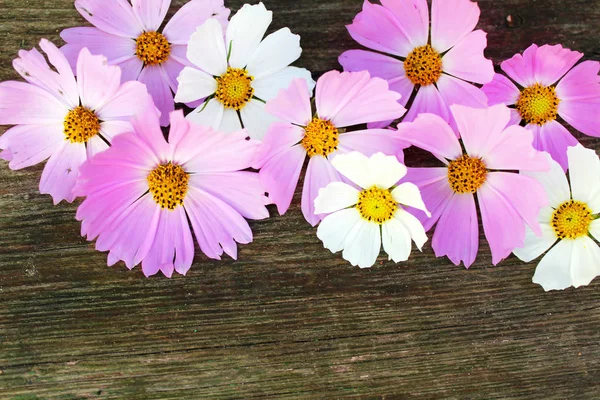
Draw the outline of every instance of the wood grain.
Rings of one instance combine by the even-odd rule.
[[[289,213],[254,223],[255,243],[240,247],[239,260],[210,261],[199,255],[187,277],[145,279],[139,268],[128,272],[124,266],[106,267],[106,255],[97,252],[79,236],[79,224],[73,219],[77,204],[53,206],[50,198],[36,193],[42,166],[11,172],[5,162],[0,163],[0,399],[248,399],[266,398],[297,399],[377,398],[460,399],[595,399],[600,397],[600,316],[598,282],[581,289],[547,293],[530,281],[536,264],[524,265],[513,257],[494,268],[483,237],[477,263],[468,271],[433,256],[429,245],[407,263],[396,265],[383,260],[370,270],[358,270],[324,249],[312,229],[301,217],[298,192]],[[481,27],[489,33],[488,54],[496,63],[526,48],[531,43],[560,43],[586,53],[586,58],[600,60],[600,0],[481,0]],[[361,0],[264,0],[274,12],[273,29],[287,26],[302,36],[303,56],[298,64],[319,73],[338,67],[337,55],[355,46],[344,27],[361,8]],[[70,0],[0,0],[0,80],[17,79],[10,63],[19,48],[31,48],[43,37],[57,41],[61,29],[84,24]],[[599,150],[600,141],[578,135],[584,144]],[[236,11],[243,2],[234,0],[227,5]],[[409,164],[420,157],[409,151]],[[175,10],[183,1],[173,1]]]

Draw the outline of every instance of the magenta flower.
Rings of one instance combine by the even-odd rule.
[[[359,124],[401,117],[406,110],[397,102],[399,94],[389,90],[386,82],[378,78],[371,78],[368,72],[344,73],[332,71],[326,73],[317,81],[315,98],[316,112],[312,112],[310,93],[305,79],[295,79],[288,89],[281,90],[277,97],[267,103],[266,110],[284,122],[273,122],[263,141],[255,167],[260,168],[260,180],[280,214],[284,214],[290,205],[306,156],[310,158],[304,182],[302,201],[302,211],[306,220],[314,226],[320,221],[320,217],[314,214],[314,201],[320,189],[335,181],[346,181],[331,164],[330,159],[338,154],[357,151],[369,156],[378,152],[402,157],[403,142],[396,139],[394,131],[378,129],[345,132],[344,128]]]
[[[347,26],[350,35],[360,44],[376,51],[354,50],[347,51],[338,58],[345,71],[367,70],[374,76],[388,80],[391,89],[401,94],[400,103],[406,107],[414,91],[416,93],[405,117],[404,122],[413,122],[420,113],[434,113],[455,127],[449,105],[458,104],[479,108],[487,106],[486,96],[480,89],[468,82],[483,84],[491,81],[494,74],[493,63],[484,57],[483,52],[487,45],[486,33],[480,30],[473,31],[479,20],[480,11],[477,4],[468,0],[432,0],[431,23],[427,0],[381,0],[382,6],[365,1],[362,12],[357,15],[352,24]],[[386,121],[376,126],[386,126],[392,121]]]
[[[161,125],[168,126],[169,112],[174,110],[173,93],[177,91],[177,77],[184,67],[190,65],[186,56],[188,42],[193,32],[208,19],[212,17],[218,19],[224,27],[230,12],[223,4],[223,0],[191,0],[177,11],[161,31],[159,32],[172,0],[131,0],[131,4],[126,0],[75,0],[75,6],[80,14],[95,27],[68,28],[62,31],[61,36],[67,44],[61,48],[73,66],[81,49],[87,47],[92,54],[105,55],[111,65],[118,65],[122,70],[122,81],[137,80],[145,84],[161,114]]]
[[[447,255],[456,266],[462,261],[467,268],[472,265],[478,252],[479,230],[475,197],[476,193],[482,218],[484,232],[490,246],[493,265],[497,264],[516,248],[523,246],[527,224],[536,234],[541,235],[538,217],[539,211],[549,203],[543,187],[533,178],[516,173],[516,171],[545,171],[549,169],[548,159],[532,147],[533,135],[521,126],[508,126],[511,111],[505,106],[499,105],[484,109],[476,109],[455,105],[450,108],[458,126],[465,152],[451,127],[437,115],[423,114],[413,123],[399,124],[399,137],[411,144],[430,152],[446,165],[438,168],[410,168],[406,180],[415,183],[420,189],[426,206],[432,215],[430,219],[416,209],[415,215],[424,222],[425,229],[429,230],[437,223],[431,244],[437,257]]]
[[[96,247],[99,251],[109,251],[108,266],[122,260],[130,270],[141,262],[145,276],[155,275],[159,270],[169,278],[174,270],[185,275],[191,266],[194,255],[194,245],[189,222],[202,252],[212,259],[219,259],[224,252],[233,258],[237,258],[237,243],[252,242],[252,232],[245,218],[262,219],[270,216],[265,206],[266,200],[257,173],[245,171],[249,166],[257,148],[258,142],[246,139],[248,134],[243,130],[228,135],[191,123],[185,119],[181,110],[171,113],[169,139],[165,140],[159,125],[158,115],[151,110],[132,121],[134,132],[117,137],[110,149],[91,159],[82,166],[80,178],[75,189],[76,194],[87,197],[77,211],[76,218],[82,222],[82,233],[89,241],[97,238]]]
[[[600,63],[596,61],[586,61],[576,66],[575,65],[584,54],[564,48],[560,45],[546,45],[539,47],[533,43],[522,55],[518,54],[500,64],[502,69],[510,79],[500,74],[495,74],[493,81],[482,88],[488,97],[490,104],[504,104],[513,106],[511,123],[525,123],[527,129],[534,133],[534,148],[547,152],[566,170],[568,166],[567,148],[579,144],[573,136],[557,119],[560,117],[574,128],[587,135],[600,137],[600,125],[599,121],[600,109]]]
[[[72,191],[81,165],[86,159],[106,149],[115,136],[131,130],[130,117],[137,115],[153,105],[144,85],[138,82],[120,83],[121,70],[117,67],[109,67],[105,57],[91,55],[86,48],[81,51],[77,60],[77,81],[65,57],[56,46],[42,38],[40,45],[54,69],[49,66],[43,55],[34,48],[29,51],[21,50],[13,63],[15,69],[27,82],[8,81],[0,83],[0,124],[18,125],[6,131],[0,139],[1,158],[10,161],[9,166],[13,171],[37,164],[49,158],[41,177],[39,188],[41,193],[51,195],[55,204],[63,200],[71,202],[76,198]]]

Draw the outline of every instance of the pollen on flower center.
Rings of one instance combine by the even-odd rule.
[[[220,101],[224,107],[239,110],[243,108],[251,99],[254,93],[254,89],[251,85],[254,78],[248,74],[246,70],[242,68],[234,68],[228,67],[227,71],[221,76],[215,78],[217,82],[217,89],[215,93],[216,99]]]
[[[481,159],[464,155],[459,158],[450,162],[448,166],[448,180],[451,187],[454,192],[459,194],[474,193],[485,183],[487,175],[487,168]]]
[[[331,121],[317,118],[314,118],[305,128],[305,135],[301,142],[307,153],[311,157],[317,155],[325,157],[336,150],[337,150],[339,142],[339,130],[333,125]]]
[[[386,189],[381,189],[375,186],[369,189],[366,189],[360,192],[358,202],[356,206],[362,218],[368,221],[381,224],[392,219],[398,208],[397,202],[394,199],[390,191]]]
[[[576,239],[588,235],[589,229],[593,219],[592,212],[586,203],[570,200],[560,205],[553,213],[551,223],[556,235],[560,239]]]
[[[524,120],[528,123],[536,124],[540,126],[557,118],[560,100],[557,96],[555,88],[551,86],[545,86],[537,83],[522,90],[516,104],[516,108]]]
[[[150,193],[151,193],[155,202],[163,209],[174,210],[177,206],[182,205],[188,190],[188,186],[189,176],[181,166],[170,163],[157,166],[148,176],[147,179]]]
[[[409,54],[404,62],[404,68],[407,76],[413,84],[425,86],[436,83],[442,74],[442,59],[439,53],[429,45],[424,45],[426,46],[417,47]]]
[[[64,133],[67,139],[74,143],[85,143],[100,132],[100,121],[94,112],[82,106],[79,106],[69,111],[64,121]]]
[[[159,65],[168,60],[171,50],[171,46],[165,36],[157,32],[151,31],[142,33],[136,40],[136,50],[135,55],[147,65]]]

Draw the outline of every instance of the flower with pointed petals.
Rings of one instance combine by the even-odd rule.
[[[512,107],[511,123],[524,123],[526,128],[534,133],[534,148],[547,152],[566,170],[568,165],[567,150],[570,146],[576,146],[578,142],[573,136],[557,119],[560,117],[574,128],[587,135],[600,137],[600,75],[600,61],[586,61],[574,66],[584,54],[564,48],[560,45],[546,45],[539,47],[533,43],[522,55],[518,54],[501,63],[501,68],[509,77],[496,73],[493,80],[482,88],[488,97],[490,104],[505,104]]]
[[[580,145],[567,148],[568,166],[570,186],[562,167],[553,160],[549,160],[552,166],[549,172],[521,172],[526,176],[531,177],[544,186],[550,201],[550,206],[541,210],[538,218],[541,228],[541,236],[535,235],[531,230],[527,230],[524,246],[515,250],[514,254],[523,261],[529,262],[548,251],[538,265],[532,281],[539,284],[546,290],[561,290],[572,286],[577,287],[589,284],[596,276],[600,275],[600,213],[600,159],[594,150],[586,149]]]
[[[309,70],[288,66],[301,56],[300,37],[291,33],[288,28],[283,28],[262,39],[272,20],[272,11],[268,11],[263,4],[244,5],[231,19],[227,28],[226,37],[222,37],[220,23],[211,19],[198,28],[190,40],[187,54],[190,61],[194,66],[185,68],[178,77],[179,87],[175,99],[179,102],[190,102],[206,98],[205,102],[199,106],[186,117],[193,121],[227,133],[237,131],[243,127],[247,129],[252,138],[261,140],[275,118],[265,111],[265,103],[275,97],[279,89],[286,88],[294,78],[304,78],[312,91],[314,84]]]
[[[333,182],[320,190],[315,202],[315,213],[320,214],[328,214],[322,221],[317,230],[317,235],[327,249],[335,253],[343,250],[342,256],[353,265],[362,268],[372,267],[380,252],[383,238],[383,247],[390,259],[397,263],[408,259],[411,252],[411,238],[420,250],[427,240],[426,233],[420,221],[403,208],[409,206],[429,214],[424,204],[417,186],[408,182],[397,184],[406,175],[407,169],[395,157],[377,153],[369,157],[357,152],[334,156],[332,163],[336,170],[361,189],[343,182]]]
[[[346,132],[344,128],[375,121],[400,117],[406,111],[397,101],[399,94],[389,90],[386,82],[378,78],[371,78],[366,71],[354,73],[331,71],[324,74],[316,83],[315,112],[311,107],[311,96],[305,80],[297,79],[286,89],[279,92],[278,96],[267,104],[267,111],[283,121],[273,123],[267,133],[259,151],[255,167],[261,169],[259,173],[261,182],[281,215],[289,208],[306,157],[310,157],[304,181],[302,200],[302,211],[306,220],[314,226],[319,222],[320,216],[314,214],[314,202],[319,190],[332,182],[344,180],[332,165],[330,159],[339,154],[357,151],[369,156],[377,152],[403,157],[402,149],[407,145],[394,137],[395,131],[380,129],[370,129]]]
[[[86,198],[78,209],[76,217],[82,222],[82,233],[89,241],[97,238],[96,247],[99,251],[109,251],[108,264],[112,265],[121,260],[131,269],[141,262],[145,276],[156,274],[159,270],[169,278],[174,271],[185,275],[191,266],[194,255],[194,244],[190,224],[202,252],[212,259],[219,259],[224,252],[233,258],[237,258],[237,243],[245,244],[252,241],[252,233],[246,219],[264,219],[270,215],[265,207],[266,200],[256,172],[242,171],[249,167],[258,144],[255,140],[246,140],[247,134],[244,130],[227,135],[194,124],[184,118],[181,110],[171,113],[169,139],[165,140],[159,125],[158,115],[150,111],[132,121],[134,132],[116,137],[110,149],[90,159],[83,165],[75,191]]]
[[[438,116],[431,114],[422,114],[412,123],[403,123],[398,126],[399,137],[411,144],[430,152],[446,165],[439,168],[409,168],[406,180],[417,185],[432,216],[429,218],[419,211],[415,211],[415,215],[424,222],[425,229],[429,230],[437,223],[432,240],[432,246],[437,257],[447,255],[456,266],[462,261],[467,268],[472,265],[478,253],[479,231],[475,194],[478,201],[485,235],[490,246],[493,265],[497,264],[524,243],[526,224],[536,233],[541,235],[541,229],[537,221],[538,212],[549,203],[544,189],[535,179],[510,171],[547,171],[549,166],[544,154],[532,147],[533,135],[521,126],[508,126],[511,111],[503,104],[484,109],[476,109],[455,105],[450,108],[458,126],[465,152],[455,134],[448,124]]]
[[[34,48],[29,51],[21,50],[13,63],[14,68],[27,82],[8,81],[0,83],[0,124],[16,125],[0,137],[1,158],[10,161],[9,167],[16,170],[37,164],[49,158],[41,177],[39,188],[40,192],[51,195],[55,204],[63,200],[70,202],[76,197],[72,192],[82,163],[88,158],[99,152],[104,151],[115,136],[131,130],[130,118],[143,112],[145,108],[154,108],[144,85],[138,82],[120,83],[120,68],[108,65],[105,57],[91,55],[86,48],[81,51],[77,60],[77,80],[64,55],[49,41],[42,39],[40,45],[54,69],[49,66],[43,55]]]
[[[81,15],[95,27],[68,28],[62,31],[61,36],[67,44],[61,48],[74,67],[80,49],[87,47],[91,53],[106,56],[111,65],[118,65],[122,71],[122,81],[137,80],[145,84],[157,107],[161,112],[161,125],[168,126],[169,112],[174,110],[173,93],[177,91],[177,77],[185,65],[190,65],[186,57],[187,44],[195,28],[210,18],[216,18],[225,24],[230,12],[223,4],[223,0],[191,0],[178,10],[159,33],[172,0],[130,0],[131,4],[126,0],[75,0],[75,6]]]
[[[479,108],[487,106],[487,98],[479,88],[469,82],[483,84],[491,81],[494,74],[493,63],[484,57],[483,52],[487,45],[486,33],[480,30],[473,31],[479,20],[480,11],[477,3],[467,0],[433,0],[430,15],[427,0],[381,0],[382,6],[365,0],[362,11],[347,28],[351,36],[360,44],[376,51],[356,50],[347,51],[338,58],[345,71],[356,71],[367,70],[374,76],[388,80],[391,89],[401,94],[400,103],[409,109],[403,121],[412,123],[420,113],[436,114],[456,128],[449,106],[456,104]],[[386,121],[375,126],[387,126],[392,121]],[[414,101],[407,105],[414,93]]]

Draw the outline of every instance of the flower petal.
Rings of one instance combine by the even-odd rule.
[[[229,9],[224,7],[223,0],[191,0],[183,5],[173,16],[166,25],[163,32],[171,44],[180,45],[187,45],[191,36],[197,28],[210,19],[215,19],[223,26],[227,26],[227,19],[230,13]],[[224,36],[222,31],[221,38]]]
[[[552,121],[541,126],[533,124],[528,124],[525,128],[534,133],[534,147],[539,150],[547,152],[562,166],[565,171],[568,167],[567,150],[570,147],[578,145],[579,143],[569,131],[557,121]]]
[[[279,121],[278,119],[265,110],[265,103],[252,98],[240,111],[241,118],[244,126],[248,132],[249,136],[254,139],[259,140],[263,139],[272,123]]]
[[[199,26],[191,36],[187,49],[187,57],[189,61],[207,73],[213,76],[221,76],[227,71],[227,52],[223,36],[223,29],[220,23],[215,19],[210,19],[200,26]]]
[[[437,83],[438,90],[445,104],[449,106],[456,104],[476,108],[483,108],[487,107],[487,97],[483,91],[474,85],[454,77],[448,75],[442,74]],[[452,114],[450,114],[449,121],[451,127],[454,131],[458,131],[456,122]]]
[[[410,211],[423,223],[425,231],[429,231],[438,220],[445,209],[448,203],[454,194],[448,182],[448,168],[409,168],[407,175],[404,180],[416,184],[420,191],[421,196],[426,206],[427,210],[431,212],[431,219],[424,212],[414,209]]]
[[[254,89],[254,96],[259,99],[267,102],[273,99],[278,95],[280,90],[289,88],[292,82],[296,79],[304,79],[310,93],[314,90],[315,84],[309,71],[303,68],[291,67],[287,67],[278,72],[251,82]]]
[[[304,130],[303,128],[287,123],[277,122],[272,124],[261,144],[255,161],[253,165],[254,168],[259,169],[272,157],[287,150],[301,141],[304,135]],[[304,148],[299,146],[305,154]]]
[[[450,122],[451,118],[450,110],[435,85],[420,86],[412,104],[405,116],[402,122],[410,122],[415,121],[420,114],[429,113],[440,116],[445,122]]]
[[[466,81],[482,84],[488,83],[493,79],[494,73],[494,69],[492,61],[484,57],[484,50],[487,45],[487,34],[481,30],[477,30],[469,33],[463,38],[451,49],[443,56],[443,71]]]
[[[79,172],[80,167],[86,159],[86,153],[84,143],[72,143],[69,141],[64,141],[62,145],[49,159],[42,173],[39,188],[40,193],[51,195],[55,205],[64,200],[71,203],[75,198],[73,191]]]
[[[568,148],[567,152],[569,163],[569,175],[571,186],[572,196],[574,200],[581,201],[587,203],[594,215],[600,213],[600,160],[594,149],[587,149],[580,145]]]
[[[300,36],[294,34],[286,27],[268,35],[259,45],[256,51],[250,60],[247,65],[247,72],[256,79],[259,79],[280,71],[298,59],[302,52],[300,45]]]
[[[412,249],[411,237],[409,232],[399,219],[393,218],[392,219],[383,224],[382,225],[382,242],[384,250],[388,254],[390,259],[397,263],[408,260]]]
[[[255,5],[245,4],[230,20],[226,34],[226,40],[227,48],[230,49],[229,65],[234,68],[245,68],[257,50],[263,38],[265,33],[272,21],[272,11],[268,11],[262,3]]]
[[[590,226],[590,233],[596,240],[600,242],[600,219],[593,220]]]
[[[429,7],[426,0],[421,0],[403,1],[399,2],[394,0],[381,0],[382,5],[394,14],[400,24],[404,33],[413,47],[423,46],[427,44],[429,35]]]
[[[141,114],[147,107],[154,107],[152,100],[147,91],[146,86],[139,82],[133,81],[129,81],[120,86],[114,95],[106,100],[103,106],[94,111],[103,122],[110,121],[117,119],[128,120],[132,115]]]
[[[425,113],[420,115],[413,123],[401,123],[398,127],[398,137],[402,140],[415,146],[432,153],[437,157],[452,160],[459,158],[463,153],[459,142],[455,134],[445,120],[437,115]]]
[[[306,220],[314,227],[322,218],[314,213],[314,201],[318,195],[319,190],[334,182],[338,181],[343,182],[344,180],[342,177],[331,164],[329,160],[320,156],[315,156],[310,158],[304,181],[302,194],[301,209]]]
[[[132,38],[137,38],[144,30],[143,26],[139,23],[134,13],[131,5],[125,0],[75,0],[75,7],[81,15],[93,25],[105,32],[118,36]]]
[[[133,11],[139,21],[143,27],[145,31],[157,31],[164,19],[171,4],[171,0],[131,0]]]
[[[521,171],[520,174],[533,178],[543,186],[549,199],[549,205],[554,208],[558,208],[563,203],[571,199],[571,191],[564,171],[560,165],[556,161],[552,160],[549,154],[545,154],[546,157],[550,166],[550,171]]]
[[[394,131],[386,129],[368,129],[366,130],[360,130],[342,134],[339,137],[338,154],[345,154],[353,151],[357,151],[369,157],[378,152],[385,154],[394,156],[402,163],[404,159],[403,149],[409,147],[409,144],[398,138]]]
[[[350,232],[352,232],[356,226],[362,222],[359,212],[356,208],[348,208],[326,216],[319,225],[317,231],[317,237],[323,242],[324,247],[335,253],[344,249],[346,239]]]
[[[358,266],[361,268],[369,268],[374,265],[381,249],[381,237],[380,228],[378,224],[368,222],[361,219],[353,228],[346,237],[342,257],[348,261],[354,266]]]
[[[425,212],[428,217],[432,217],[430,213],[427,209],[423,201],[419,188],[414,184],[410,182],[404,182],[398,186],[392,191],[392,195],[395,201],[402,205],[411,207]]]
[[[276,97],[269,101],[266,105],[266,111],[278,118],[284,121],[293,123],[302,126],[307,126],[312,119],[311,106],[311,93],[308,88],[306,80],[302,79],[294,79],[287,89],[281,89]]]
[[[185,67],[181,72],[177,78],[179,85],[174,100],[179,103],[186,103],[205,98],[215,93],[217,89],[217,82],[212,76],[198,69],[190,67]]]
[[[537,82],[547,86],[554,84],[570,70],[583,55],[582,53],[564,48],[560,45],[545,45],[538,48],[535,57],[535,62],[533,66]]]
[[[415,243],[418,249],[422,251],[423,245],[427,242],[428,238],[422,224],[416,217],[404,210],[400,209],[395,213],[395,219],[399,220],[409,232],[412,239]]]
[[[325,187],[320,189],[315,200],[315,214],[328,214],[356,205],[358,201],[359,191],[355,188],[343,182],[333,182]]]
[[[5,81],[0,83],[0,124],[5,125],[28,124],[49,124],[63,121],[69,110],[66,105],[47,91],[34,85],[22,82],[10,81]]]
[[[365,156],[364,154],[357,152],[352,152],[347,154],[335,155],[331,162],[332,166],[340,173],[355,184],[362,188],[367,189],[374,185],[376,177],[372,176],[369,169],[370,161],[369,157]],[[390,185],[386,187],[386,189],[392,185]]]
[[[103,56],[93,56],[85,47],[81,52],[77,64],[77,84],[81,103],[84,107],[95,110],[105,105],[108,99],[115,95],[120,86],[121,70],[115,66],[108,66],[107,59]]]
[[[164,69],[160,66],[146,66],[142,71],[138,79],[138,80],[146,85],[147,89],[153,100],[157,109],[161,112],[160,122],[161,126],[169,126],[169,114],[175,109],[174,106],[173,94],[168,83],[168,78]]]
[[[17,170],[37,164],[47,159],[54,153],[61,149],[65,138],[63,131],[64,127],[61,123],[47,125],[17,125],[7,130],[0,138],[0,148],[9,150],[11,154],[9,166],[12,170]]]
[[[214,98],[207,101],[208,103],[204,102],[185,117],[197,125],[209,127],[218,131],[222,123],[225,110],[221,102]]]
[[[474,29],[479,20],[480,10],[477,4],[469,0],[433,0],[431,14],[431,43],[435,50],[442,53],[454,46],[458,43]]]
[[[487,95],[489,105],[503,104],[508,105],[515,105],[520,95],[520,91],[519,90],[510,79],[501,74],[494,74],[493,80],[482,87],[482,91]]]
[[[537,258],[551,248],[556,243],[557,239],[556,235],[552,227],[547,224],[540,224],[542,235],[540,236],[534,233],[531,229],[527,227],[524,242],[522,248],[516,248],[513,252],[520,260],[527,263],[532,261]]]
[[[571,269],[573,264],[572,257],[575,242],[571,240],[561,240],[542,258],[535,271],[532,282],[539,284],[543,287],[545,291],[566,289],[572,285]]]

